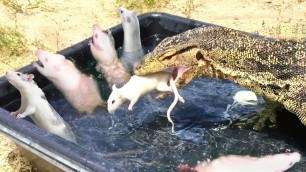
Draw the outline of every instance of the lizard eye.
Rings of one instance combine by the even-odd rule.
[[[139,65],[134,68],[137,70],[139,70],[141,67],[141,65]]]

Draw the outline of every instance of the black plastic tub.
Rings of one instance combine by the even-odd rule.
[[[38,128],[28,119],[17,120],[8,113],[14,111],[19,107],[20,101],[20,94],[4,77],[0,77],[0,131],[16,143],[22,152],[36,167],[42,171],[130,171],[137,171],[142,168],[128,168],[123,165],[119,165],[112,160],[83,148],[78,145],[70,143],[58,137],[48,133]],[[193,28],[201,26],[214,26],[214,25],[184,18],[162,13],[148,13],[139,16],[141,31],[141,38],[143,41],[143,46],[151,51],[163,38],[174,35]],[[92,58],[88,44],[89,38],[77,44],[59,52],[65,56],[71,58],[76,63],[80,70],[87,70],[88,65]],[[41,75],[30,65],[18,70],[25,73],[33,73],[35,76],[35,80],[40,87],[44,90],[48,98],[52,97],[56,91],[52,86],[48,80]],[[123,33],[122,26],[118,25],[110,29],[114,37],[117,49],[123,45]],[[287,115],[294,118],[292,121],[297,121],[296,128],[294,134],[304,140],[305,133],[297,127],[301,124],[290,114]],[[283,130],[287,132],[287,126],[289,126],[286,120]],[[196,159],[202,157],[194,157],[194,162],[202,159]],[[160,171],[153,167],[150,171]],[[170,158],[168,163],[175,163]],[[169,125],[166,121],[162,124]],[[169,134],[169,137],[176,137]],[[236,130],[242,135],[241,131]],[[290,135],[291,139],[294,135]],[[132,130],[134,132],[138,129]]]

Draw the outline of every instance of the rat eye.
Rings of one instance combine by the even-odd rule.
[[[112,104],[116,103],[115,102],[115,100],[112,100]]]
[[[123,10],[120,10],[121,15],[123,12]]]
[[[21,74],[19,73],[16,74],[19,76],[21,76]]]

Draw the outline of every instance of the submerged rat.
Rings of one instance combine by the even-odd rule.
[[[195,167],[181,166],[179,167],[180,171],[184,171],[211,172],[282,172],[287,170],[293,166],[293,165],[301,160],[301,156],[297,151],[292,153],[284,153],[259,157],[244,156],[234,155],[223,156],[211,161],[207,161],[203,162]]]
[[[124,33],[123,48],[123,54],[121,58],[121,60],[124,65],[128,70],[129,72],[134,73],[134,69],[140,62],[143,58],[144,57],[144,53],[141,42],[139,21],[137,17],[137,11],[133,10],[128,10],[122,7],[121,6],[118,10],[119,15],[121,19]]]
[[[19,119],[19,118],[23,118],[27,116],[31,117],[37,126],[49,132],[59,136],[69,141],[76,143],[76,139],[74,134],[69,126],[62,118],[53,108],[48,102],[43,91],[41,90],[33,80],[34,76],[33,74],[25,74],[18,72],[7,71],[5,76],[12,85],[17,89],[18,89],[21,95],[21,107],[16,111],[10,113],[15,116]]]
[[[81,73],[70,60],[65,59],[64,55],[50,53],[49,51],[37,50],[37,59],[41,62],[43,66],[38,65],[35,61],[33,65],[40,73],[46,77],[55,85],[57,89],[59,89],[68,101],[73,107],[81,113],[85,112],[89,114],[92,114],[95,108],[99,106],[106,108],[106,102],[100,97],[100,93],[98,87],[97,81],[94,78]]]
[[[167,72],[161,72],[150,74],[151,75],[141,76],[133,75],[129,81],[121,88],[117,88],[114,84],[112,88],[112,93],[107,101],[108,105],[108,110],[111,114],[122,105],[126,100],[130,101],[128,108],[128,110],[132,110],[133,107],[137,102],[140,98],[156,89],[157,90],[163,92],[173,92],[175,96],[174,100],[167,112],[167,117],[169,121],[172,125],[172,132],[174,132],[174,124],[170,117],[170,114],[173,108],[176,104],[178,100],[184,103],[184,99],[179,94],[175,85],[175,84],[180,77],[188,68],[180,67],[174,69],[173,73]]]
[[[97,62],[96,69],[102,73],[107,81],[110,88],[115,84],[116,85],[120,87],[124,85],[130,78],[130,74],[127,70],[123,65],[119,59],[116,51],[114,45],[114,40],[112,35],[110,31],[109,30],[105,31],[101,29],[97,24],[93,25],[93,36],[92,40],[89,41],[91,52],[93,56]]]

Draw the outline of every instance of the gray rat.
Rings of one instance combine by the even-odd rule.
[[[118,10],[119,15],[121,19],[124,33],[123,48],[123,54],[121,58],[121,60],[123,64],[127,69],[127,70],[133,74],[134,74],[134,70],[136,66],[140,63],[144,56],[144,52],[142,47],[140,35],[140,30],[139,21],[137,17],[137,13],[139,13],[135,10],[128,10],[122,7],[121,6]]]

